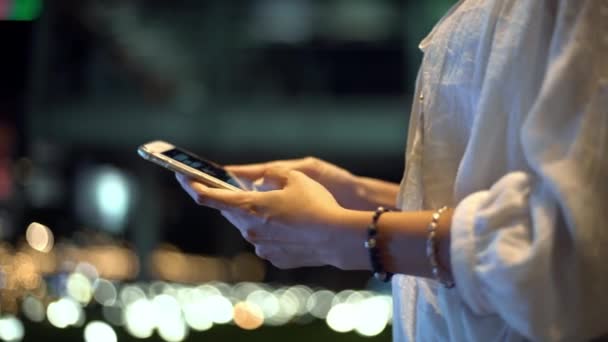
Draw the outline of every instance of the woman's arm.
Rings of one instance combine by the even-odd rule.
[[[428,236],[427,228],[432,219],[433,211],[418,211],[414,212],[390,212],[382,214],[377,224],[378,234],[377,240],[381,254],[381,260],[385,270],[390,272],[432,278],[431,267],[426,252],[426,243]],[[366,238],[366,227],[370,224],[374,211],[359,211],[344,209],[335,212],[330,221],[348,234],[355,235],[354,241],[358,241],[358,248],[349,249],[347,245],[339,249],[345,251],[339,263],[335,266],[345,269],[371,269],[369,258],[363,244]],[[445,274],[451,278],[450,255],[450,230],[452,213],[451,209],[446,211],[441,215],[438,223],[436,239],[438,248],[437,255],[439,263]],[[354,264],[355,261],[359,261],[361,265]]]
[[[262,192],[239,192],[210,188],[177,174],[177,178],[183,187],[198,204],[216,208],[239,229],[244,238],[255,246],[257,254],[281,268],[328,265],[350,270],[371,270],[368,252],[364,246],[367,234],[367,227],[371,222],[374,212],[342,208],[329,191],[320,184],[301,172],[277,168],[268,170],[264,176],[265,182],[277,190]],[[389,272],[431,277],[431,269],[425,252],[428,226],[431,221],[432,211],[414,212],[389,212],[382,215],[378,222],[378,241],[384,267]],[[449,252],[451,210],[441,215],[437,231],[438,259],[441,266],[448,272],[450,263]]]

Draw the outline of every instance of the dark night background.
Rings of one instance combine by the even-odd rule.
[[[420,54],[416,45],[454,1],[362,0],[279,0],[81,1],[58,0],[44,2],[41,12],[29,20],[0,20],[0,144],[0,237],[5,253],[0,259],[2,279],[12,276],[6,271],[23,242],[28,224],[38,221],[52,230],[57,248],[71,246],[85,252],[95,246],[120,246],[135,252],[139,265],[135,276],[113,279],[117,283],[149,283],[158,279],[171,283],[184,283],[183,276],[172,277],[158,270],[154,257],[156,250],[168,250],[191,256],[208,256],[220,260],[233,260],[238,255],[252,256],[253,250],[229,224],[213,210],[198,207],[180,190],[172,174],[137,157],[136,150],[141,143],[161,138],[225,165],[314,155],[337,164],[357,174],[399,182],[402,173],[409,109]],[[264,273],[254,275],[219,272],[220,280],[204,273],[185,282],[192,285],[215,280],[231,283],[247,280],[279,286],[304,285],[333,291],[365,289],[388,293],[391,289],[371,281],[369,272],[346,272],[328,267],[279,271],[266,262],[254,260]],[[390,326],[374,338],[333,332],[322,319],[245,331],[233,325],[222,325],[203,332],[190,331],[186,341],[271,340],[390,340]],[[56,328],[46,320],[36,324],[23,315],[20,304],[28,291],[9,287],[5,281],[0,289],[0,314],[18,316],[25,326],[25,340],[82,341],[83,327]],[[43,276],[47,285],[45,305],[61,293],[53,293],[53,279],[66,270],[61,267]],[[98,304],[86,306],[87,321],[104,319]],[[101,179],[114,179],[103,196],[85,189],[101,189]],[[115,328],[119,341],[134,339],[122,327]],[[125,193],[120,199],[112,189],[117,186]],[[156,333],[148,340],[162,340]]]

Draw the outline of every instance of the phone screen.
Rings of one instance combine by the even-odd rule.
[[[163,152],[162,154],[168,157],[200,171],[236,187],[240,189],[241,185],[235,179],[220,166],[212,162],[200,158],[188,152],[176,148]]]

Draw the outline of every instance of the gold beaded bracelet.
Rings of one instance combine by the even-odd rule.
[[[455,285],[454,281],[444,276],[443,270],[441,270],[437,257],[437,252],[438,246],[436,238],[436,231],[438,226],[438,222],[441,216],[448,208],[444,206],[439,209],[432,215],[432,219],[427,229],[428,233],[426,244],[426,253],[429,260],[432,272],[435,279],[437,281],[447,288],[453,288]]]

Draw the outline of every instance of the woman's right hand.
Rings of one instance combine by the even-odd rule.
[[[328,189],[341,206],[345,208],[362,210],[375,209],[376,205],[394,206],[394,202],[397,186],[392,186],[384,187],[388,183],[359,177],[342,168],[330,163],[314,157],[300,158],[302,159],[280,160],[254,164],[226,166],[226,169],[238,177],[244,179],[257,185],[261,184],[266,185],[263,181],[263,175],[268,169],[275,168],[279,168],[299,171],[305,174]],[[371,196],[367,196],[377,190],[389,191],[386,197],[390,199],[391,203],[380,203]],[[377,187],[375,183],[382,184],[381,189],[371,189],[370,186]],[[269,189],[261,188],[261,190],[271,190]]]

